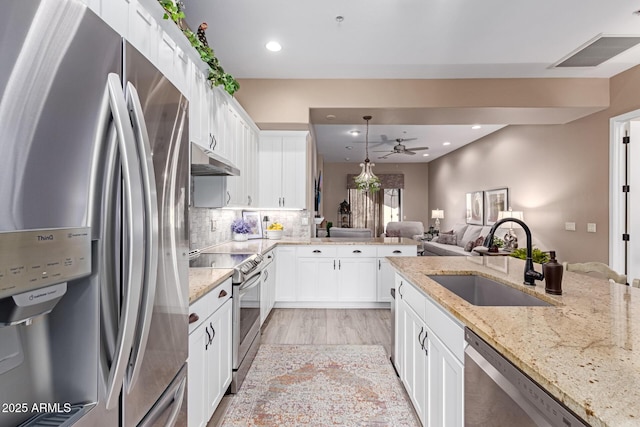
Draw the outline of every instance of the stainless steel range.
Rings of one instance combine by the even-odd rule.
[[[260,342],[260,287],[263,270],[266,264],[260,254],[201,253],[195,252],[191,254],[190,267],[201,267],[233,269],[232,283],[233,287],[232,296],[232,341],[233,345],[232,354],[233,374],[230,392],[237,393],[256,355]]]

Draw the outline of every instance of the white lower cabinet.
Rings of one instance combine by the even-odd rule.
[[[188,370],[188,426],[206,426],[231,382],[232,376],[232,349],[231,312],[232,308],[231,293],[231,280],[227,279],[225,283],[212,291],[190,306],[190,324]]]
[[[281,246],[276,248],[276,282],[275,301],[290,302],[296,300],[296,248],[291,246]]]
[[[275,250],[271,250],[263,256],[270,264],[263,270],[262,275],[260,291],[260,324],[262,325],[266,319],[274,305],[276,293],[276,275]]]
[[[396,315],[395,346],[396,368],[423,426],[437,427],[441,426],[462,427],[464,423],[464,377],[463,352],[464,344],[463,327],[433,301],[400,276],[396,274]]]
[[[396,257],[417,256],[417,246],[409,245],[382,245],[377,248],[377,276],[376,280],[377,284],[377,302],[392,302],[390,291],[393,286],[395,274],[395,270],[391,266],[386,257]]]
[[[342,258],[338,260],[338,301],[351,302],[361,301],[362,302],[369,302],[376,301],[377,297],[376,292],[376,258],[366,258]]]
[[[296,297],[297,301],[319,302],[338,301],[337,265],[337,261],[333,258],[315,258],[299,257],[297,260],[297,278],[296,283],[297,293]]]

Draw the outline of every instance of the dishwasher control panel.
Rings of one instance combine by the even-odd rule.
[[[0,299],[51,285],[58,284],[89,275],[91,271],[91,238],[90,227],[68,228],[45,229],[5,232],[0,232]]]

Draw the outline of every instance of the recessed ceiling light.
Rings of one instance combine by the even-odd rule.
[[[451,144],[449,141],[448,141],[442,143],[444,144],[442,145],[447,146]]]
[[[352,150],[353,147],[351,146],[346,146],[345,148],[348,150]]]
[[[429,155],[430,154],[427,153],[423,154],[423,157],[428,157]]]
[[[350,158],[346,157],[345,158],[344,157],[345,161],[350,161]]]
[[[355,137],[359,135],[360,133],[360,131],[358,130],[354,130],[350,131],[350,134]]]
[[[337,117],[335,115],[331,114],[330,114],[326,116],[326,119],[329,120],[333,120]]]
[[[280,51],[282,48],[282,46],[276,41],[269,41],[265,46],[269,51],[276,52]]]
[[[476,130],[481,129],[481,125],[475,124],[477,125],[473,125],[471,128],[471,129]]]
[[[335,17],[335,20],[339,23],[340,23],[344,21],[344,17],[339,15]]]

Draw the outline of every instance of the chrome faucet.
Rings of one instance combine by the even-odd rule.
[[[509,217],[501,219],[494,223],[482,246],[489,248],[493,245],[493,240],[494,234],[498,227],[502,224],[509,221],[517,223],[524,229],[526,236],[526,258],[524,274],[524,285],[535,286],[535,280],[543,280],[544,278],[543,274],[534,270],[532,258],[532,239],[529,227],[522,221],[516,218],[511,218]]]

